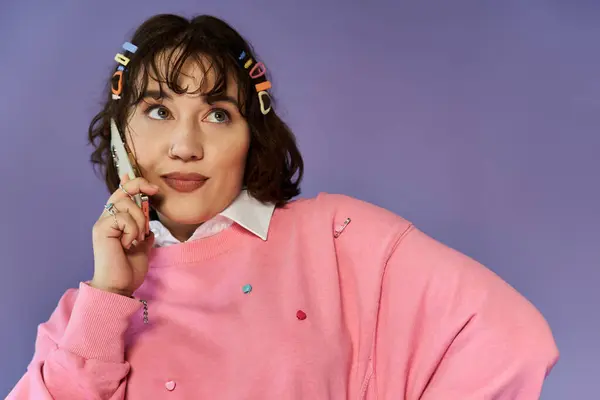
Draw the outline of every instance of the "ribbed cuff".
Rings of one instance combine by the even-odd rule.
[[[120,295],[96,289],[81,281],[79,288],[79,292],[69,321],[59,347],[67,350],[86,359],[95,359],[109,362],[122,363],[124,359],[124,334],[129,325],[130,319],[143,306],[138,300]]]

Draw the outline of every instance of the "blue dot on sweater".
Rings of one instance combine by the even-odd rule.
[[[252,290],[252,286],[249,284],[247,284],[242,287],[242,291],[246,294],[250,293]]]

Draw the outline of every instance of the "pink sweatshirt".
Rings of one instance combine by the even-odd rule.
[[[149,275],[133,299],[93,289],[85,283],[66,292],[49,320],[39,326],[34,357],[26,372],[7,399],[215,399],[295,399],[526,400],[539,398],[542,383],[559,356],[547,323],[535,308],[504,281],[477,262],[428,237],[405,220],[385,210],[345,196],[323,194],[313,199],[295,201],[274,213],[266,242],[235,224],[215,236],[152,250]],[[148,323],[144,324],[143,307],[138,299],[146,299]]]

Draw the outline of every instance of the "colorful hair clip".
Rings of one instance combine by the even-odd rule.
[[[266,75],[267,70],[265,66],[262,62],[255,62],[251,57],[245,60],[247,55],[245,51],[242,51],[237,59],[246,70],[252,66],[252,69],[250,69],[249,74],[252,79],[258,79],[263,77],[263,81],[259,82],[254,85],[258,95],[261,111],[263,115],[267,115],[271,110],[271,98],[267,90],[271,88],[271,82],[267,80]]]
[[[127,66],[130,61],[130,59],[122,54],[121,53],[117,53],[115,57],[115,61],[116,61],[124,66]]]
[[[120,64],[118,67],[111,80],[111,84],[112,100],[118,100],[121,98],[121,94],[123,90],[123,86],[124,74],[126,68],[130,61],[130,57],[127,56],[120,53],[116,53],[114,60]],[[133,54],[137,51],[138,47],[129,42],[125,42],[122,47],[125,51]]]
[[[123,72],[125,71],[119,70],[114,73],[112,78],[111,83],[112,98],[116,100],[120,99],[120,96],[122,92],[123,88]]]
[[[138,47],[133,44],[129,42],[125,42],[122,46],[123,49],[131,53],[135,53],[137,51]]]
[[[257,92],[265,91],[271,88],[271,83],[268,81],[266,81],[255,85]]]

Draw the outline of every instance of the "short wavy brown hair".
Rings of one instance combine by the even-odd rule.
[[[95,170],[103,178],[110,193],[118,188],[119,178],[111,157],[110,140],[110,119],[114,118],[122,133],[132,108],[141,101],[150,78],[155,79],[162,85],[167,85],[174,93],[184,94],[188,89],[177,84],[183,65],[190,57],[198,59],[202,57],[209,60],[216,77],[211,89],[201,84],[203,94],[209,96],[227,91],[227,76],[233,76],[238,85],[238,101],[243,116],[249,125],[251,138],[243,185],[253,197],[263,202],[269,202],[282,206],[300,193],[300,185],[303,175],[303,160],[292,132],[276,113],[272,96],[271,101],[272,110],[266,115],[262,114],[256,90],[247,70],[240,66],[237,58],[242,50],[255,61],[255,54],[250,44],[227,23],[215,17],[204,15],[195,17],[189,20],[177,15],[161,14],[150,18],[139,26],[130,41],[138,48],[131,57],[123,77],[123,89],[120,100],[112,100],[112,80],[116,67],[111,72],[106,89],[106,101],[102,109],[91,121],[88,132],[89,142],[95,148],[90,157]],[[165,65],[157,65],[160,54],[167,54]]]

